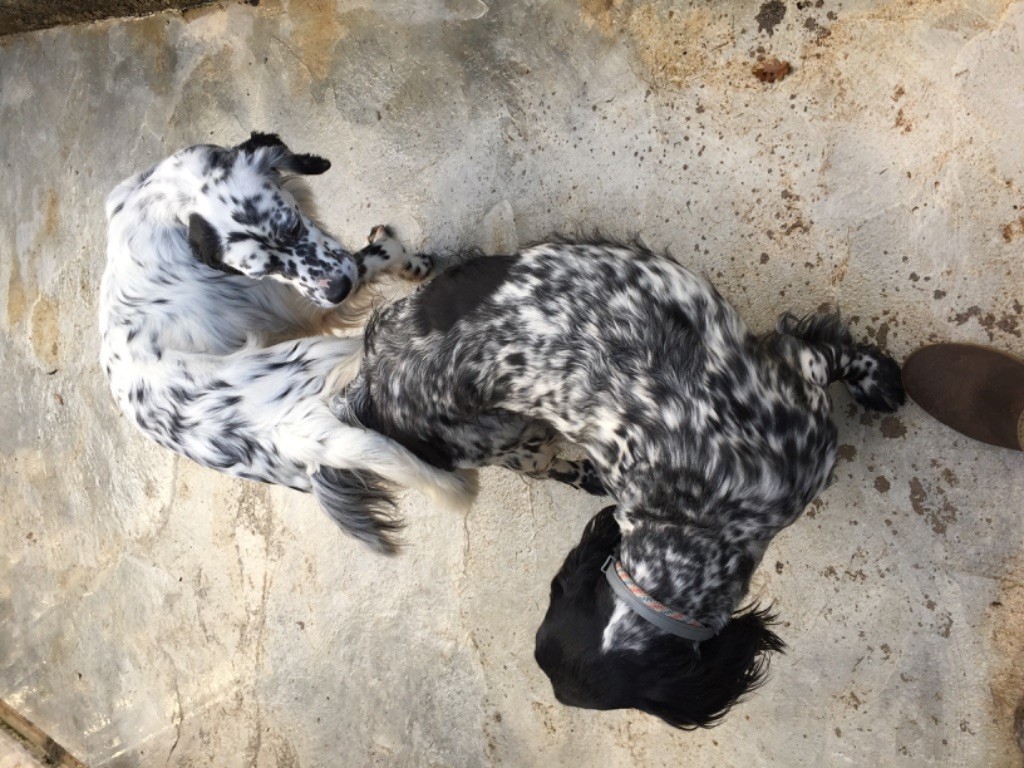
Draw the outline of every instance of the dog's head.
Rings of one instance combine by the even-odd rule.
[[[296,175],[323,174],[330,166],[329,161],[314,155],[293,153],[277,135],[254,133],[247,141],[233,148],[206,146],[194,148],[204,156],[201,182],[188,223],[188,241],[195,257],[212,268],[257,279],[270,278],[290,284],[310,300],[323,307],[334,307],[346,298],[356,280],[356,265],[339,243],[320,229],[311,215],[308,190]]]
[[[739,613],[713,638],[700,644],[698,653],[692,642],[652,627],[635,642],[605,642],[605,635],[618,601],[601,571],[601,564],[619,545],[620,533],[612,506],[601,511],[589,522],[578,545],[570,553],[552,583],[549,609],[536,636],[535,659],[552,683],[556,699],[566,705],[599,710],[635,708],[654,715],[679,728],[709,727],[717,723],[739,699],[763,682],[769,652],[783,650],[784,644],[769,628],[774,617],[756,607]],[[625,620],[644,621],[632,614]]]

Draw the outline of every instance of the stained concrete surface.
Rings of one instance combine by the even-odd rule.
[[[96,296],[104,259],[103,199],[118,180],[191,142],[238,142],[253,128],[279,131],[296,147],[332,158],[333,170],[313,182],[326,220],[346,243],[357,244],[373,224],[390,222],[410,245],[506,248],[575,226],[642,236],[710,275],[755,328],[767,328],[778,312],[838,301],[858,333],[902,357],[923,341],[956,338],[1024,352],[1024,3],[981,0],[749,2],[425,0],[343,1],[226,6],[19,35],[0,40],[0,307],[0,473],[0,695],[91,765],[259,766],[1018,765],[1013,716],[1024,688],[1024,458],[961,439],[910,405],[893,417],[867,416],[835,392],[842,447],[836,484],[770,547],[752,594],[775,603],[790,650],[774,662],[769,683],[715,730],[685,734],[633,712],[596,713],[561,707],[532,659],[532,637],[545,609],[548,580],[600,501],[557,485],[487,470],[479,500],[467,516],[434,507],[415,492],[404,500],[409,546],[397,560],[376,558],[341,535],[305,496],[221,477],[149,444],[116,412],[97,364]],[[789,77],[763,85],[750,72],[758,57],[790,61]]]

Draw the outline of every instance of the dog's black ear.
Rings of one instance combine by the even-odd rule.
[[[694,657],[689,665],[675,662],[649,665],[637,687],[638,700],[633,703],[637,708],[659,717],[675,727],[686,729],[712,726],[718,723],[732,707],[764,683],[771,654],[784,651],[786,645],[771,628],[776,622],[771,610],[752,606],[740,612],[713,638],[701,644],[699,657]]]
[[[331,166],[330,162],[324,158],[311,154],[294,154],[277,134],[253,132],[248,140],[240,144],[236,148],[239,152],[253,154],[256,150],[269,148],[277,150],[265,155],[263,159],[268,167],[303,175],[320,175],[327,171]]]
[[[282,147],[287,149],[285,144],[278,134],[253,131],[247,140],[236,147],[239,151],[251,153],[260,148],[273,147]]]
[[[230,274],[241,274],[238,270],[223,264],[224,250],[220,236],[205,218],[198,214],[194,213],[189,217],[188,242],[193,254],[197,260],[214,269]]]
[[[596,546],[602,549],[606,549],[610,552],[618,547],[621,537],[621,530],[616,518],[617,506],[613,505],[601,509],[588,523],[583,534],[583,538],[593,540]]]
[[[601,576],[600,567],[606,558],[618,548],[621,538],[621,532],[614,516],[616,506],[609,506],[597,513],[587,524],[582,534],[580,542],[569,552],[551,584],[551,599],[570,592],[579,592],[592,593],[595,584]]]
[[[331,166],[330,161],[317,155],[309,154],[289,154],[276,164],[275,167],[285,170],[304,175],[319,175],[325,173]]]
[[[262,155],[260,160],[264,168],[271,168],[281,171],[289,171],[306,176],[317,176],[327,171],[331,166],[332,162],[316,155],[297,155],[291,151],[278,134],[253,131],[250,137],[234,148],[244,154],[252,155],[258,150],[273,150]]]

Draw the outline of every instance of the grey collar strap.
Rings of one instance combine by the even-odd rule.
[[[637,584],[614,555],[610,555],[601,568],[614,593],[624,601],[628,608],[645,620],[657,627],[672,634],[696,642],[706,641],[716,634],[715,630],[657,601]]]

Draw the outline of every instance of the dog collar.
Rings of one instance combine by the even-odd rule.
[[[609,555],[601,569],[613,591],[625,602],[628,608],[653,625],[672,634],[692,641],[696,643],[710,639],[716,634],[715,630],[659,602],[637,584],[614,555]]]

